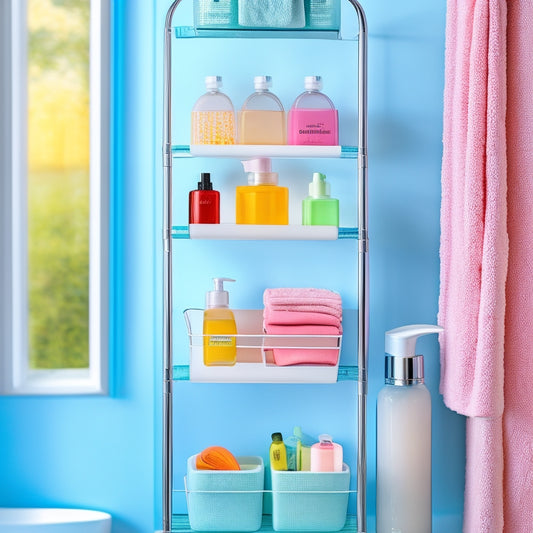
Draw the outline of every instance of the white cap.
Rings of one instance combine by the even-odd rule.
[[[222,77],[220,76],[206,76],[205,79],[205,85],[207,89],[217,89],[221,87],[222,87]]]
[[[272,85],[272,80],[271,76],[255,76],[254,79],[254,88],[257,90],[268,90]]]
[[[304,88],[307,90],[315,90],[319,91],[321,90],[323,85],[321,76],[306,76],[304,79]]]
[[[215,290],[206,292],[206,308],[225,308],[229,307],[229,293],[224,290],[223,283],[225,281],[229,281],[234,282],[234,279],[226,278],[213,278]]]
[[[278,181],[278,173],[271,171],[271,160],[268,158],[257,158],[255,159],[242,161],[243,166],[248,178],[248,185],[277,185]]]

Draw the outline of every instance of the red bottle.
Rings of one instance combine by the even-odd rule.
[[[214,190],[210,178],[210,173],[201,173],[201,180],[198,184],[198,189],[189,192],[189,224],[220,224],[220,195],[218,191]]]

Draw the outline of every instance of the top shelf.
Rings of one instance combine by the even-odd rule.
[[[274,38],[285,39],[322,39],[331,40],[358,41],[357,37],[347,38],[342,37],[338,30],[296,29],[197,29],[191,26],[178,26],[174,28],[174,34],[176,38],[229,38],[252,39],[270,39]]]

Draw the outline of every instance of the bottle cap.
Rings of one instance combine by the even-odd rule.
[[[201,173],[201,180],[198,184],[198,190],[212,190],[213,188],[212,183],[210,180],[210,173]]]
[[[235,280],[228,278],[213,278],[215,290],[206,292],[206,308],[225,308],[229,307],[229,293],[224,290],[223,282],[226,281],[234,282]]]
[[[278,432],[276,432],[271,435],[271,437],[273,442],[283,442],[282,433]]]
[[[313,175],[313,181],[309,183],[309,196],[316,198],[322,198],[330,196],[330,186],[328,182],[326,182],[326,177],[323,173],[315,172]]]
[[[321,76],[306,76],[304,79],[304,88],[307,90],[315,90],[319,91],[321,90],[323,85]]]
[[[257,90],[268,90],[272,85],[272,80],[271,76],[255,76],[254,79],[254,88]]]
[[[386,332],[385,337],[385,350],[386,354],[385,363],[385,384],[404,386],[411,385],[424,382],[424,363],[422,355],[415,355],[416,343],[418,337],[426,334],[443,332],[443,328],[435,325],[416,324],[397,328]]]
[[[207,89],[217,89],[221,87],[222,87],[222,77],[220,76],[206,76],[205,79],[205,85]]]

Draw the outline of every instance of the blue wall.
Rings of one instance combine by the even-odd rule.
[[[163,23],[169,1],[122,0],[114,2],[115,65],[114,197],[112,395],[108,398],[0,398],[1,506],[82,506],[110,511],[114,517],[114,533],[147,533],[160,524],[160,435],[161,265],[161,175],[160,162]],[[445,2],[375,0],[364,2],[369,28],[370,308],[371,312],[368,435],[369,467],[369,513],[375,512],[375,400],[383,378],[383,334],[387,329],[411,323],[435,323],[438,299],[438,262]],[[176,433],[175,480],[180,485],[186,457],[213,443],[225,444],[236,453],[265,453],[271,431],[288,431],[297,423],[310,433],[328,431],[344,445],[348,459],[355,453],[355,416],[351,410],[356,394],[353,383],[315,386],[198,385],[177,382],[175,409],[176,423],[187,430]],[[316,285],[341,291],[346,307],[356,307],[355,272],[351,265],[357,245],[345,241],[333,243],[174,243],[176,277],[188,281],[176,294],[176,358],[187,358],[179,309],[202,305],[212,277],[223,275],[238,279],[231,289],[231,304],[239,308],[260,308],[263,288],[285,285]],[[246,47],[233,56],[232,45],[184,43],[176,63],[176,106],[175,141],[187,143],[187,113],[202,89],[204,74],[224,75],[225,89],[238,108],[251,89],[251,77],[267,73],[274,77],[274,91],[287,107],[300,91],[303,75],[322,74],[326,92],[341,110],[341,136],[346,144],[355,143],[353,135],[355,104],[352,43],[267,43],[269,48]],[[461,515],[464,471],[464,421],[444,407],[438,392],[439,369],[436,337],[420,340],[419,351],[426,355],[427,381],[432,393],[434,416],[434,513]],[[324,170],[335,195],[341,199],[341,224],[350,225],[354,216],[353,161],[281,161],[273,163],[294,197],[303,195],[313,170]],[[230,214],[233,188],[245,180],[239,163],[192,160],[176,164],[176,223],[185,223],[186,192],[195,187],[199,172],[209,170],[226,200],[223,209]],[[351,7],[344,2],[345,26],[350,27]],[[353,357],[351,342],[346,342],[343,358]],[[190,18],[189,1],[178,9]],[[460,518],[449,531],[460,531]],[[178,510],[184,503],[179,495],[176,499]]]

